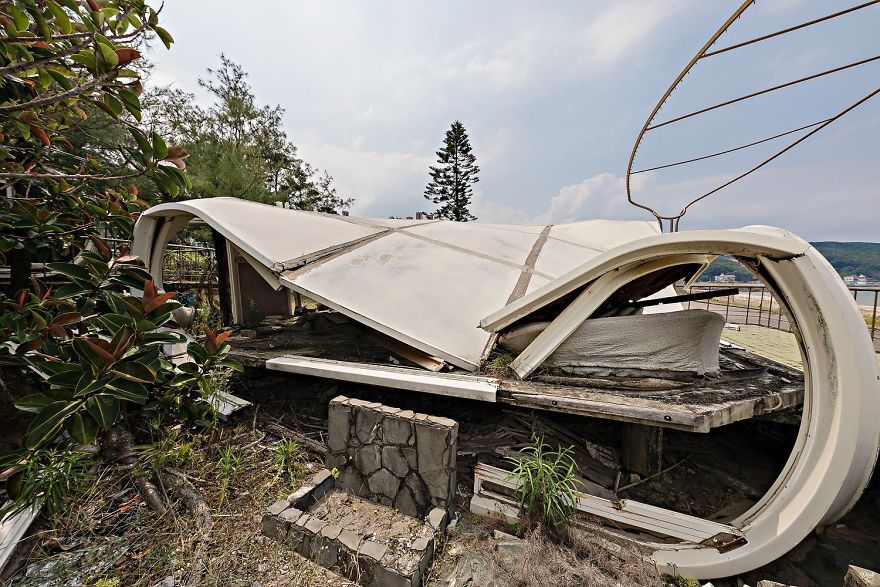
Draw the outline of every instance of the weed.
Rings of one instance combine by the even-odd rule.
[[[223,505],[229,486],[234,480],[244,467],[246,460],[246,455],[230,446],[219,449],[217,467],[221,481],[221,487],[218,508]]]
[[[517,481],[520,493],[520,508],[526,528],[538,522],[552,533],[558,526],[569,523],[576,510],[578,476],[572,448],[551,450],[542,437],[534,436],[533,440],[534,444],[523,449],[518,456],[507,458],[515,467],[508,478]]]
[[[697,580],[692,578],[687,578],[680,576],[663,575],[662,579],[663,583],[663,587],[700,587],[701,583]]]
[[[295,440],[289,439],[282,439],[275,446],[273,458],[278,476],[284,475],[292,480],[303,473],[305,469],[305,455],[301,447]]]
[[[515,357],[509,353],[499,352],[492,357],[486,364],[485,369],[491,374],[501,377],[505,377],[512,374],[512,370],[510,366]]]
[[[193,455],[193,442],[184,441],[177,429],[171,428],[169,432],[154,443],[138,447],[141,451],[142,461],[147,468],[154,470],[159,470],[169,466],[179,468],[189,462]]]
[[[7,492],[16,499],[15,504],[42,504],[43,511],[50,517],[63,510],[67,504],[87,487],[93,476],[91,470],[95,463],[91,455],[67,445],[45,449],[37,452],[21,470],[11,476],[7,481]],[[0,517],[13,509],[5,505],[0,511]]]
[[[111,577],[109,578],[101,578],[95,583],[95,587],[120,587],[120,579],[117,577]]]

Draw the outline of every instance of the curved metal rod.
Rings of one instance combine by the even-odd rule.
[[[698,61],[705,57],[715,55],[797,30],[877,4],[880,0],[869,1],[853,7],[739,43],[711,52],[709,50],[723,33],[727,31],[749,6],[753,4],[755,0],[745,0],[710,38],[690,61],[663,94],[639,132],[633,147],[628,161],[625,184],[628,203],[651,213],[664,230],[664,220],[668,221],[670,231],[677,231],[681,218],[690,206],[754,172],[858,106],[880,92],[879,88],[836,115],[819,123],[817,127],[769,158],[731,180],[689,202],[676,216],[663,216],[649,206],[633,200],[631,183],[634,161],[639,147],[647,132],[655,128],[717,108],[811,79],[867,63],[880,58],[879,56],[853,63],[744,96],[652,126],[653,120],[673,92]],[[721,152],[692,160],[676,163],[682,164],[725,153]]]
[[[862,65],[875,61],[880,60],[880,54],[872,57],[860,60],[787,82],[757,91],[707,107],[649,126],[645,131],[650,131],[688,118],[736,103],[791,86]]]
[[[832,119],[825,119],[768,137],[753,142],[706,155],[694,158],[656,166],[648,168],[632,171],[631,175],[652,171],[669,168],[703,160],[727,154],[764,143],[804,130],[831,120]]]
[[[745,0],[724,23],[710,38],[679,74],[664,93],[641,128],[631,152],[627,168],[626,179],[626,189],[628,201],[635,206],[651,213],[660,223],[662,229],[662,218],[652,209],[633,200],[631,192],[631,173],[638,148],[646,132],[663,105],[685,76],[721,36],[742,14],[756,0]]]
[[[686,212],[690,206],[711,195],[739,180],[749,175],[777,158],[800,143],[865,102],[880,93],[880,86],[868,94],[819,126],[798,139],[752,168],[745,172],[691,201],[674,217],[676,220],[675,226],[677,231],[678,221]]]
[[[716,55],[785,34],[823,22],[870,6],[876,4],[880,3],[880,0],[873,0],[851,7],[847,9],[802,23],[764,35],[710,52],[705,53],[702,58],[710,57]]]

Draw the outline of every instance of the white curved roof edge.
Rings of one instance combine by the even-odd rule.
[[[736,254],[736,248],[741,246],[745,250],[759,246],[770,259],[784,259],[802,255],[810,248],[810,244],[796,235],[783,229],[764,225],[754,225],[737,229],[717,230],[700,230],[661,234],[628,242],[608,250],[556,279],[551,281],[484,318],[480,322],[480,327],[491,332],[497,332],[520,319],[587,284],[618,265],[628,257],[645,249],[652,249],[659,254],[667,252],[680,254],[703,253],[723,255]]]

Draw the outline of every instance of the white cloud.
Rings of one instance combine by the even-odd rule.
[[[335,185],[341,195],[356,197],[352,212],[357,215],[372,216],[409,215],[424,208],[425,201],[421,195],[421,189],[426,180],[428,167],[432,162],[430,157],[406,153],[367,151],[326,144],[305,144],[300,147],[300,155],[311,164],[321,169],[327,169],[334,177]]]

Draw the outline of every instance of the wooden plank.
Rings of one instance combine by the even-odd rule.
[[[652,533],[675,538],[697,544],[710,539],[720,534],[728,534],[742,538],[742,533],[735,527],[672,511],[631,500],[614,501],[578,492],[577,509],[584,513],[614,522],[645,530]],[[490,497],[500,501],[505,501],[510,505],[516,503],[512,498],[486,490],[482,483],[488,482],[517,491],[518,483],[513,479],[508,479],[510,472],[478,462],[475,468],[475,494],[483,498]]]
[[[2,571],[15,549],[17,545],[39,514],[39,508],[26,508],[12,515],[6,516],[0,523],[0,571]]]

